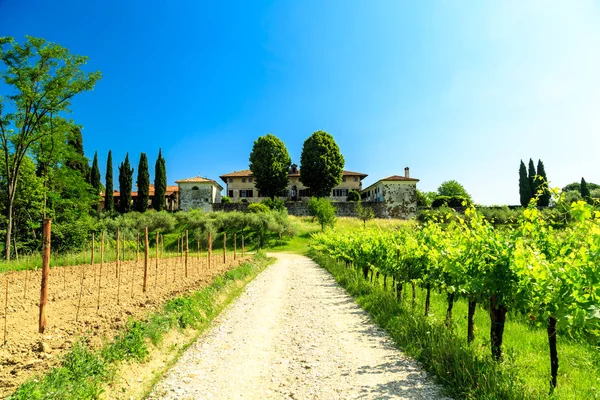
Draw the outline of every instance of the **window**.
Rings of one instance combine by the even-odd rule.
[[[228,182],[231,183],[233,183],[234,179],[232,178],[228,178]]]
[[[358,177],[354,177],[354,182],[358,182],[359,181]]]
[[[245,183],[246,182],[246,178],[242,178],[242,183]]]
[[[342,182],[346,182],[346,177],[344,177],[346,176],[342,177]]]
[[[248,182],[252,183],[253,182],[253,178],[248,178]]]
[[[234,191],[232,190],[228,190],[228,197],[232,198],[233,196],[234,198]]]
[[[192,187],[192,190],[198,190],[200,189],[196,186]]]
[[[311,197],[312,195],[311,190],[309,189],[302,189],[300,190],[299,191],[299,197]]]
[[[332,197],[347,197],[348,193],[348,189],[333,189]]]
[[[242,198],[253,197],[253,190],[240,190],[240,197]]]

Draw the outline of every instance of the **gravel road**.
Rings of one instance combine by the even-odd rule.
[[[213,327],[186,351],[174,366],[155,387],[150,399],[405,399],[442,399],[438,389],[415,362],[394,347],[390,338],[373,324],[366,313],[336,283],[329,273],[307,258],[299,255],[274,254],[278,261],[269,267],[247,286],[244,293],[217,318]]]

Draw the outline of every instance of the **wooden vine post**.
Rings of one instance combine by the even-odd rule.
[[[233,256],[235,261],[237,257],[236,253],[237,249],[236,250],[237,241],[236,232],[234,232],[233,245]]]
[[[185,235],[185,276],[187,279],[188,275],[188,261],[189,249],[188,244],[189,246],[188,237],[188,230],[186,230]]]
[[[155,281],[154,286],[156,289],[157,284],[159,269],[159,235],[158,230],[155,235]]]
[[[101,288],[101,284],[102,270],[104,262],[104,241],[105,243],[104,236],[104,232],[103,230],[101,237],[101,260],[99,272],[98,287],[98,289],[97,310],[101,309],[100,308]]]
[[[39,333],[44,333],[47,324],[46,317],[46,309],[48,294],[48,284],[50,257],[51,219],[43,219],[43,233],[42,266],[41,289],[39,311]]]
[[[227,234],[225,233],[223,233],[223,264],[227,263],[226,262],[226,250]]]
[[[148,254],[149,256],[148,247],[148,228],[146,227],[144,231],[144,265],[143,286],[143,293],[146,293],[147,289],[148,264]]]
[[[117,229],[116,234],[115,254],[115,277],[118,278],[119,278],[119,232],[120,234],[119,229]]]
[[[95,265],[95,234],[96,233],[92,232],[92,239],[91,258],[91,265],[93,269]]]
[[[208,269],[210,269],[211,265],[212,247],[212,234],[210,231],[208,234],[208,244],[207,255]]]
[[[139,249],[140,235],[138,231],[137,235],[136,246],[136,264],[139,260]]]
[[[8,297],[9,279],[9,275],[7,272],[6,276],[5,285],[5,298],[4,319],[4,329],[3,344],[7,344],[7,328],[8,308]]]

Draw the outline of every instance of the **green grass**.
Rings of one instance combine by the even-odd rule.
[[[112,341],[108,342],[98,351],[90,350],[85,339],[79,340],[69,352],[63,357],[61,365],[44,376],[31,379],[19,387],[9,399],[19,400],[56,399],[95,399],[102,393],[104,385],[114,380],[117,363],[124,361],[145,362],[149,353],[149,343],[158,344],[167,332],[174,329],[196,328],[199,332],[207,327],[209,323],[240,291],[235,289],[235,283],[250,280],[266,267],[270,261],[265,258],[263,253],[259,253],[249,262],[216,277],[210,286],[184,296],[169,300],[163,307],[162,311],[149,315],[146,320],[131,321]],[[225,292],[226,300],[217,302],[218,297]]]
[[[446,300],[444,295],[432,293],[430,317],[423,317],[424,291],[418,289],[416,305],[413,310],[410,285],[404,289],[404,299],[402,303],[398,302],[391,291],[391,279],[388,279],[388,289],[384,291],[382,275],[375,286],[364,280],[358,271],[348,268],[325,257],[312,254],[316,261],[331,272],[336,279],[357,301],[374,318],[375,322],[388,331],[399,347],[423,364],[426,369],[434,374],[449,394],[457,398],[490,399],[600,399],[600,354],[597,348],[581,340],[573,340],[559,335],[558,348],[560,365],[558,386],[553,395],[549,396],[549,353],[545,329],[534,326],[524,316],[508,314],[504,344],[505,360],[501,365],[491,360],[489,348],[489,316],[486,310],[479,306],[475,317],[476,339],[472,345],[467,345],[467,303],[461,299],[456,302],[453,313],[454,319],[452,329],[445,327]]]

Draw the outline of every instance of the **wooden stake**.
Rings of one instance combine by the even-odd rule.
[[[188,276],[188,254],[189,250],[188,245],[188,230],[186,230],[185,235],[185,278],[189,277]]]
[[[100,308],[100,304],[101,288],[101,284],[102,270],[104,262],[104,253],[105,235],[103,230],[101,237],[101,262],[98,277],[99,275],[98,284],[98,291],[97,310],[101,309]]]
[[[146,293],[147,289],[148,266],[148,228],[146,227],[144,231],[144,267],[143,288],[143,293]]]
[[[43,219],[43,243],[42,268],[41,289],[39,311],[39,333],[44,333],[46,326],[46,309],[48,293],[48,283],[50,259],[51,240],[51,219]]]
[[[207,255],[208,265],[208,269],[210,269],[211,265],[212,247],[212,234],[210,231],[208,234],[208,244]]]
[[[136,264],[139,260],[139,249],[140,235],[138,231],[137,235],[136,248]]]
[[[9,276],[10,275],[6,274],[5,295],[5,301],[4,322],[4,334],[3,343],[6,344],[7,342],[7,332],[8,302],[8,294],[9,280]]]
[[[233,251],[234,259],[235,261],[237,256],[236,253],[236,249],[237,251],[236,247],[237,243],[236,232],[234,232],[234,244]]]
[[[119,278],[119,233],[120,233],[119,229],[117,229],[116,234],[115,254],[115,277],[118,278]]]
[[[81,268],[82,272],[81,279],[80,291],[79,296],[77,309],[76,313],[76,317],[75,321],[78,322],[78,318],[81,305],[82,294],[84,285],[85,275],[85,268],[83,264],[82,264]],[[93,254],[92,256],[92,266],[93,264]]]
[[[223,233],[223,264],[227,263],[226,262],[226,247],[227,237],[226,233]]]
[[[241,246],[242,244],[242,257],[244,257],[245,253],[244,239],[244,235],[242,235]]]
[[[157,284],[158,275],[159,267],[159,234],[160,233],[156,232],[155,245],[155,258],[156,270],[154,287],[156,288]]]
[[[96,233],[92,232],[92,240],[91,257],[91,265],[94,266],[95,256],[95,234]]]
[[[27,288],[29,269],[29,260],[27,260],[26,268],[25,273],[24,291],[23,297],[24,301],[26,298]]]

